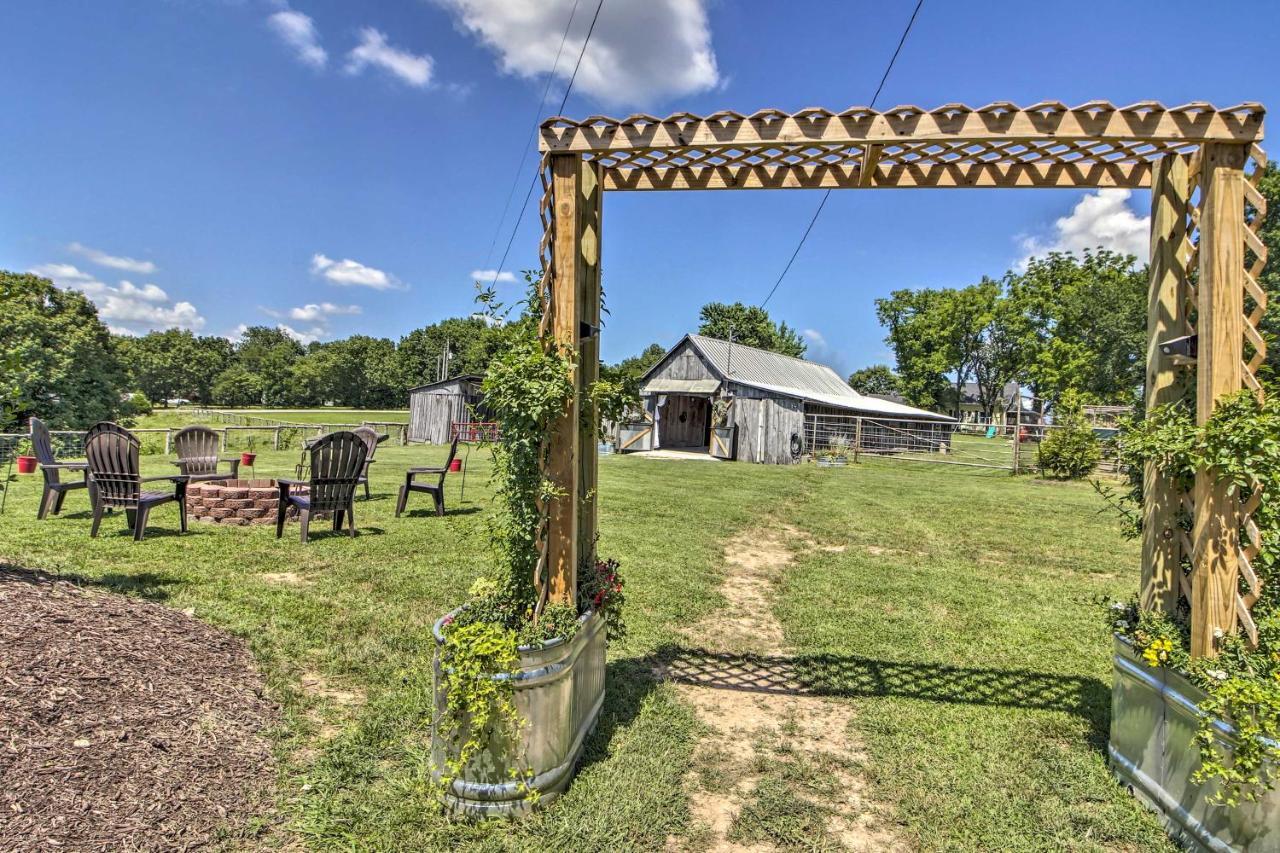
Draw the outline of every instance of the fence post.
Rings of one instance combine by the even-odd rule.
[[[1014,401],[1015,411],[1015,420],[1013,434],[1013,453],[1012,472],[1015,476],[1020,473],[1020,451],[1021,429],[1021,416],[1022,408],[1021,387],[1019,383],[1016,388]]]
[[[855,464],[860,463],[860,453],[862,441],[862,431],[863,419],[857,416],[855,423],[854,459]]]
[[[171,451],[171,441],[172,429],[168,428],[165,432],[164,449],[164,454],[169,455]]]
[[[281,427],[277,425],[274,429],[273,450],[279,451],[280,447],[280,441]]]
[[[227,445],[227,429],[225,426],[221,431],[221,451],[226,451]]]

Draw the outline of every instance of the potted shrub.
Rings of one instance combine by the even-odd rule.
[[[837,435],[830,439],[827,446],[818,456],[818,463],[820,467],[843,467],[847,465],[850,442],[848,438],[842,435]]]
[[[24,438],[17,443],[16,450],[16,460],[18,473],[23,474],[28,474],[35,473],[37,466],[37,458],[32,454],[33,450],[30,439]]]
[[[736,425],[731,423],[729,417],[733,401],[732,397],[722,396],[713,401],[711,416],[711,442],[710,453],[713,457],[732,460],[736,455]]]
[[[606,638],[621,631],[622,584],[617,562],[586,555],[578,570],[576,595],[552,599],[546,562],[542,557],[549,500],[558,492],[545,473],[551,428],[574,393],[571,356],[537,336],[537,282],[531,279],[530,314],[515,325],[511,346],[491,361],[483,385],[486,407],[500,426],[500,438],[491,443],[496,497],[489,521],[493,557],[488,571],[472,585],[466,601],[434,623],[434,695],[436,711],[431,724],[433,778],[445,807],[453,814],[514,817],[555,798],[569,785],[584,743],[603,706]],[[482,293],[482,302],[492,305],[492,291]]]

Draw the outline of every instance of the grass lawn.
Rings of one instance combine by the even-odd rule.
[[[271,527],[221,528],[192,523],[192,533],[179,538],[172,506],[156,510],[147,542],[133,544],[119,519],[107,519],[101,538],[90,541],[84,492],[70,494],[62,518],[36,523],[37,476],[15,483],[0,530],[0,561],[45,569],[182,608],[246,638],[285,716],[275,741],[282,769],[276,807],[251,845],[303,844],[340,849],[660,849],[672,838],[698,846],[684,788],[701,725],[673,688],[653,681],[650,657],[660,648],[685,642],[680,628],[721,607],[722,541],[741,530],[783,520],[842,550],[808,551],[783,577],[775,608],[790,645],[831,697],[856,709],[850,725],[868,750],[864,771],[874,799],[892,808],[909,845],[926,849],[1168,849],[1156,823],[1110,780],[1103,757],[1109,705],[1109,641],[1094,598],[1127,595],[1136,587],[1137,546],[1122,541],[1087,484],[1047,484],[995,472],[876,461],[842,470],[606,458],[600,464],[602,554],[621,558],[628,585],[628,638],[610,647],[607,702],[576,783],[557,805],[520,824],[454,824],[441,818],[427,796],[431,621],[458,602],[486,561],[487,453],[472,451],[464,501],[452,474],[447,518],[432,517],[424,500],[395,520],[393,493],[405,465],[442,461],[444,448],[383,446],[374,467],[374,500],[357,503],[358,539],[321,534],[302,547],[292,526],[278,542]],[[257,477],[290,472],[297,453],[259,453]],[[785,809],[754,814],[758,837],[784,838]],[[761,783],[774,802],[793,802],[782,777]],[[170,474],[165,458],[148,456],[143,467]]]

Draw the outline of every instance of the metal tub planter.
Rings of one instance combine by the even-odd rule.
[[[1219,788],[1214,780],[1197,783],[1191,778],[1201,765],[1196,735],[1200,713],[1197,706],[1206,698],[1204,692],[1175,671],[1163,667],[1153,668],[1140,659],[1126,639],[1116,636],[1112,717],[1108,755],[1114,773],[1139,799],[1161,816],[1169,833],[1176,841],[1192,849],[1218,851],[1280,851],[1280,790],[1269,791],[1256,802],[1241,801],[1238,806],[1216,805],[1208,801]],[[1230,753],[1236,740],[1235,730],[1224,721],[1216,721],[1219,743]]]
[[[496,735],[446,787],[443,797],[447,809],[454,814],[484,817],[514,817],[530,811],[529,788],[537,792],[537,805],[548,804],[569,786],[587,736],[596,724],[604,700],[606,635],[605,621],[593,610],[581,617],[579,631],[570,641],[552,640],[539,647],[521,647],[519,668],[515,673],[491,675],[495,679],[514,680],[514,704],[525,724],[516,735]],[[434,666],[435,719],[439,719],[448,701],[441,685],[440,650],[444,617],[433,628],[437,649]],[[447,755],[457,755],[455,745],[442,740],[433,721],[432,732],[433,772],[438,780]],[[531,777],[527,788],[513,778],[512,770],[528,770]]]

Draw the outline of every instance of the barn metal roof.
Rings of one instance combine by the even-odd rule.
[[[707,360],[721,377],[740,384],[783,395],[859,412],[903,417],[950,421],[949,417],[913,407],[864,395],[855,391],[828,366],[815,362],[696,334],[690,334],[685,337]]]

